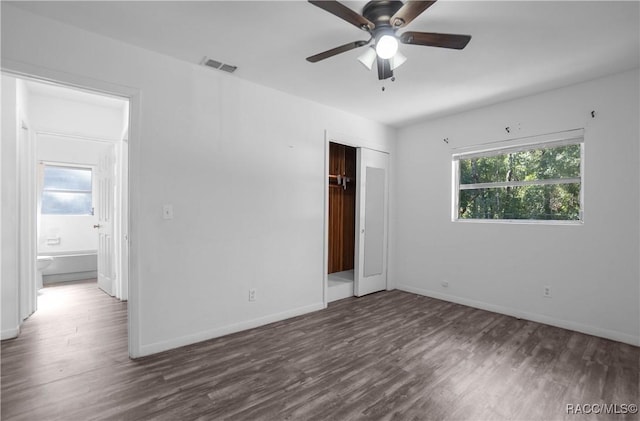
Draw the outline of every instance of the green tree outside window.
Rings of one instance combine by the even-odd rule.
[[[457,160],[459,181],[457,219],[526,220],[580,221],[582,216],[581,200],[582,176],[581,172],[582,154],[582,143],[557,146],[534,146],[529,149],[510,152],[498,151],[494,154],[485,154],[481,156],[461,157]]]

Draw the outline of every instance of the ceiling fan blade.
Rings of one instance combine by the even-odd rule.
[[[361,29],[368,31],[374,29],[375,25],[370,21],[356,12],[340,3],[336,1],[321,1],[307,0],[312,4],[344,20]]]
[[[405,44],[419,45],[455,49],[464,49],[471,39],[470,35],[445,34],[437,33],[413,32],[409,31],[400,35],[400,41]]]
[[[431,1],[406,1],[402,7],[390,18],[390,23],[393,27],[398,28],[403,27],[407,25],[428,8],[436,2],[436,0]]]
[[[391,69],[391,64],[389,59],[383,59],[379,57],[377,57],[377,61],[378,73],[379,80],[383,80],[389,78],[393,76],[393,72]]]
[[[360,40],[362,41],[357,41],[348,43],[343,45],[323,52],[306,58],[307,61],[314,63],[336,55],[347,51],[367,45],[370,41],[364,41]]]

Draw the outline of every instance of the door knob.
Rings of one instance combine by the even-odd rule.
[[[102,226],[99,224],[95,224],[97,225],[93,225],[93,228],[99,228]]]

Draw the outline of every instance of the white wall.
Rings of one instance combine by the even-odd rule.
[[[18,181],[17,154],[17,86],[16,79],[8,77],[2,77],[2,140],[0,149],[1,165],[0,173],[1,191],[1,243],[0,278],[2,299],[1,316],[1,339],[14,337],[18,334],[20,322],[19,318],[18,299],[19,282],[18,273],[18,229],[19,225],[17,179]]]
[[[29,100],[24,83],[14,78],[2,76],[2,108],[1,171],[1,193],[2,199],[1,214],[0,279],[2,298],[0,338],[5,339],[17,336],[21,321],[33,311],[35,303],[27,297],[20,303],[20,278],[35,277],[35,252],[29,249],[27,244],[19,242],[20,236],[32,234],[24,220],[30,217],[21,210],[32,200],[28,192],[18,191],[18,182],[22,177],[29,178],[28,161],[34,159],[33,149],[30,140],[30,132],[26,129],[29,125]],[[19,259],[20,252],[27,257],[22,265]]]
[[[130,279],[139,293],[130,304],[139,318],[141,355],[150,353],[322,308],[323,302],[324,174],[324,130],[366,140],[371,147],[392,152],[395,130],[368,120],[242,80],[234,76],[177,60],[35,16],[2,3],[2,55],[4,67],[7,62],[37,70],[40,66],[55,72],[140,89],[138,134],[133,129],[130,141],[130,177],[132,181],[131,248],[137,270]],[[175,219],[162,220],[162,204],[173,204]],[[248,302],[248,288],[257,288],[258,301]]]
[[[121,106],[108,107],[70,99],[37,94],[31,94],[29,111],[31,123],[37,131],[71,135],[89,138],[117,141],[122,140],[123,128],[127,123],[123,111],[127,102],[123,101]]]
[[[37,251],[39,256],[40,255],[73,254],[83,252],[96,252],[98,243],[96,230],[92,226],[97,223],[97,216],[93,215],[42,215],[41,219],[40,232],[38,236]]]
[[[639,72],[635,70],[605,78],[408,127],[400,131],[396,154],[395,256],[393,277],[400,289],[565,327],[634,344],[640,344],[639,201],[640,180],[639,169]],[[451,155],[454,148],[513,138],[557,132],[576,128],[585,128],[584,205],[584,226],[461,223],[451,222]],[[552,286],[552,299],[542,297],[543,285]],[[448,289],[441,286],[443,280],[450,282]],[[505,132],[507,125],[514,129],[510,135]],[[597,118],[589,116],[593,109]]]

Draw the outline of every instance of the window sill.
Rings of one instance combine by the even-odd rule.
[[[558,220],[521,220],[499,219],[452,219],[452,222],[459,223],[482,224],[499,224],[532,225],[548,225],[571,226],[584,226],[584,220],[574,220],[570,221]]]

